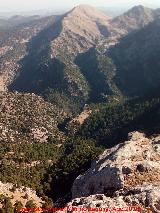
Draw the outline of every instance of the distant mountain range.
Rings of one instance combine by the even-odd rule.
[[[3,18],[3,16],[0,20],[0,28],[1,32],[3,30],[9,30],[9,29],[17,26],[21,24],[26,24],[31,21],[33,21],[41,18],[40,17],[39,15],[27,16],[16,15],[14,16],[13,16],[9,18]]]
[[[1,90],[14,90],[22,92],[33,92],[54,100],[58,97],[63,97],[62,99],[67,100],[69,104],[80,103],[105,101],[111,98],[122,96],[137,96],[145,94],[149,89],[155,89],[159,83],[159,63],[154,53],[158,50],[158,36],[155,36],[159,29],[159,21],[160,9],[154,10],[141,6],[136,6],[123,14],[115,18],[110,17],[93,7],[86,5],[80,5],[65,14],[61,16],[52,16],[43,18],[37,17],[31,17],[27,19],[17,16],[12,18],[10,21],[20,23],[14,28],[4,33],[1,31],[2,35],[0,42],[1,46],[0,51],[0,74],[0,86]],[[153,68],[151,71],[149,67]]]

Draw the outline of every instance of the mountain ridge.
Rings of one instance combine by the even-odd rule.
[[[153,10],[138,5],[122,15],[112,19],[90,6],[81,5],[61,16],[51,16],[18,25],[0,36],[0,90],[6,90],[0,94],[0,181],[16,184],[11,190],[20,189],[19,185],[26,186],[37,190],[38,195],[43,197],[46,207],[53,207],[53,201],[55,202],[54,206],[62,206],[73,198],[69,205],[92,207],[94,203],[96,208],[115,205],[130,206],[140,205],[146,212],[149,208],[156,210],[160,199],[159,186],[155,185],[155,181],[160,182],[160,177],[155,168],[160,169],[159,164],[160,157],[158,152],[160,136],[152,135],[160,131],[160,98],[159,91],[160,75],[159,70],[160,40],[159,36],[160,32],[159,10]],[[11,207],[7,212],[14,212],[12,206],[7,197],[0,196],[0,204],[6,203],[4,208]],[[98,156],[105,148],[109,148],[102,155]],[[131,132],[127,140],[128,131]],[[146,132],[146,136],[139,132]],[[156,193],[156,200],[152,199]],[[97,157],[96,161],[90,163]],[[33,201],[28,203],[34,205]],[[45,197],[49,196],[52,200]]]
[[[62,98],[62,93],[66,101],[67,98],[69,102],[77,102],[79,98],[83,104],[90,99],[90,95],[94,93],[96,94],[96,98],[102,100],[102,96],[104,97],[111,94],[116,95],[120,94],[119,88],[114,84],[113,80],[115,73],[114,64],[104,55],[101,52],[105,53],[112,46],[119,42],[121,38],[127,34],[144,27],[156,19],[155,11],[141,6],[136,6],[124,14],[113,19],[110,18],[103,13],[87,5],[81,5],[74,8],[70,11],[62,16],[60,16],[53,21],[52,22],[52,17],[46,19],[46,26],[40,25],[40,29],[37,34],[26,39],[20,36],[20,40],[27,40],[21,51],[24,49],[24,53],[18,57],[13,67],[15,67],[11,73],[12,78],[8,83],[9,89],[24,92],[34,92],[42,95],[47,91],[52,90],[51,95],[59,94]],[[94,62],[96,62],[93,67],[91,66],[87,72],[96,76],[104,79],[104,84],[96,87],[94,81],[88,81],[85,70],[81,70],[83,64],[76,63],[77,58],[81,58],[81,54],[87,55],[88,54],[93,54]],[[1,88],[3,88],[3,84],[5,84],[5,79],[1,77]],[[2,64],[6,62],[6,60],[3,61],[3,57],[11,52],[7,51],[2,58]],[[1,71],[3,76],[4,69],[3,66]],[[98,87],[104,87],[96,92]],[[100,45],[101,50],[99,54],[98,50]],[[11,56],[11,60],[14,59],[15,56]],[[7,74],[9,72],[6,70],[11,68],[5,68]],[[19,54],[19,51],[16,46],[16,50]],[[36,24],[34,28],[39,28]],[[105,87],[110,89],[106,91]],[[94,51],[90,51],[93,47]],[[92,61],[89,62],[92,66]],[[110,70],[109,67],[113,67]]]

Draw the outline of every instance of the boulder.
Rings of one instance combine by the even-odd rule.
[[[110,149],[105,150],[103,154],[98,157],[92,164],[90,169],[84,174],[77,177],[77,178],[74,182],[72,189],[72,201],[68,205],[84,206],[86,207],[90,206],[95,207],[105,207],[103,206],[115,207],[138,206],[145,210],[143,212],[160,212],[160,149],[159,136],[147,138],[143,133],[137,132],[133,132],[128,134],[128,141],[120,144]]]

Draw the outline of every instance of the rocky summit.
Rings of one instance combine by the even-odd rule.
[[[56,54],[62,54],[62,51],[67,51],[70,55],[76,54],[87,51],[87,50],[95,45],[96,41],[105,36],[106,36],[110,35],[107,32],[107,27],[109,24],[110,18],[95,8],[87,5],[81,5],[74,8],[64,16],[64,17],[61,21],[61,27],[62,25],[61,31],[58,37],[53,42],[52,47],[52,51]],[[59,48],[63,42],[63,47],[60,51]],[[58,51],[57,53],[55,52]]]
[[[128,141],[125,142],[118,145],[113,148],[105,150],[103,154],[99,156],[99,158],[93,162],[91,167],[84,175],[80,175],[75,181],[72,188],[72,195],[73,201],[67,205],[77,206],[79,207],[81,206],[89,208],[90,207],[117,207],[138,206],[145,210],[144,212],[159,212],[160,210],[160,164],[159,165],[160,159],[160,138],[159,136],[148,138],[142,133],[138,132],[129,133]]]

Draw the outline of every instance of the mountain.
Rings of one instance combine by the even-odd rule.
[[[13,16],[9,18],[1,18],[0,21],[0,31],[5,31],[10,30],[10,29],[18,26],[22,24],[28,23],[35,20],[40,19],[40,16],[35,15],[33,16],[26,16],[17,15]]]
[[[118,90],[115,85],[111,85],[111,78],[114,76],[114,72],[110,74],[112,77],[108,77],[107,67],[105,71],[101,72],[101,69],[105,69],[104,66],[112,66],[110,62],[106,59],[106,63],[103,57],[97,58],[97,52],[91,49],[98,45],[104,40],[105,43],[109,43],[108,40],[113,38],[117,41],[121,35],[119,35],[119,28],[117,28],[115,23],[118,23],[117,19],[112,20],[101,12],[87,5],[80,5],[61,17],[51,26],[51,25],[43,31],[38,34],[29,44],[28,53],[20,62],[20,67],[18,70],[18,74],[10,88],[13,90],[35,92],[39,94],[45,93],[49,96],[56,98],[57,96],[61,97],[69,103],[70,106],[74,102],[81,102],[80,104],[85,103],[88,99],[95,100],[102,99],[102,94],[110,94],[116,91],[116,95]],[[132,17],[132,20],[141,19],[141,15],[143,18],[144,25],[151,21],[152,21],[151,15],[148,15],[145,23],[145,15],[140,12],[147,14],[148,9],[138,6],[127,13],[126,17]],[[90,70],[87,71],[82,68],[85,66],[85,58],[89,56]],[[101,81],[97,82],[94,79],[104,79],[103,84]],[[126,34],[126,31],[130,32],[131,30],[124,28],[123,30]],[[138,23],[138,28],[142,28],[141,23]],[[90,75],[94,76],[93,80],[91,82]],[[93,74],[89,74],[91,69],[92,69]],[[132,30],[136,29],[132,26]],[[101,89],[97,92],[97,88]]]
[[[65,15],[61,23],[62,27],[60,34],[57,39],[53,42],[53,47],[52,45],[53,50],[57,49],[58,46],[63,43],[63,50],[68,52],[68,54],[72,54],[71,55],[79,53],[84,52],[95,44],[96,40],[97,40],[104,36],[107,36],[107,28],[110,18],[106,16],[106,15],[94,8],[90,6],[86,5],[81,5],[76,7]]]
[[[0,30],[1,28],[5,28],[5,27],[7,24],[7,20],[6,20],[2,18],[0,18]]]
[[[140,29],[142,28],[157,18],[157,14],[156,10],[155,10],[141,6],[141,5],[131,8],[130,10],[123,14],[113,19],[111,22],[112,27],[117,28],[122,34],[126,34],[134,30]]]
[[[119,59],[116,60],[114,51],[118,51],[117,45],[113,51],[111,47],[120,42],[121,43],[120,39],[128,34],[134,35],[135,31],[145,28],[152,22],[158,20],[158,10],[154,10],[140,6],[136,6],[124,14],[113,19],[107,16],[103,13],[92,7],[87,5],[81,5],[74,8],[70,11],[62,16],[41,18],[22,25],[13,31],[1,38],[1,68],[0,87],[2,91],[8,89],[12,91],[27,92],[33,92],[44,96],[47,100],[55,102],[61,107],[63,102],[67,103],[67,111],[72,106],[78,107],[88,102],[99,102],[108,100],[108,97],[121,96],[126,95],[128,91],[123,91],[120,81],[124,81],[127,88],[126,77],[120,73],[118,62]],[[146,92],[145,87],[143,93]],[[143,52],[140,57],[143,57]]]
[[[82,103],[86,102],[87,99],[95,100],[102,99],[102,94],[107,95],[113,94],[118,95],[120,94],[120,90],[112,80],[116,74],[114,70],[114,66],[106,57],[99,57],[95,49],[96,46],[103,41],[109,45],[109,39],[114,43],[118,42],[121,37],[133,31],[144,27],[155,19],[157,19],[157,14],[154,10],[138,6],[133,8],[123,15],[113,19],[113,20],[97,10],[89,6],[82,5],[75,8],[63,16],[51,27],[51,26],[43,32],[39,34],[30,44],[29,54],[21,61],[22,67],[20,70],[18,77],[13,84],[11,88],[20,91],[31,91],[39,93],[45,92],[47,88],[52,88],[52,94],[58,93],[66,99],[71,99],[77,102],[77,97],[81,97]],[[30,65],[30,58],[34,58],[35,64]],[[88,66],[85,66],[85,58],[88,58]],[[91,80],[91,76],[95,76],[93,80]],[[84,67],[89,70],[83,70],[83,65]],[[112,66],[111,71],[107,68]],[[98,81],[98,79],[105,79],[103,80]],[[111,40],[115,38],[115,42]],[[44,39],[46,44],[43,43]],[[34,76],[32,74],[34,70]]]
[[[40,19],[41,17],[37,15],[30,16],[26,16],[17,15],[10,17],[7,21],[13,26],[11,27],[15,26],[14,27],[19,25],[22,24],[28,23],[32,21]]]
[[[87,5],[81,5],[60,16],[34,17],[30,21],[24,22],[25,18],[20,16],[12,17],[10,20],[19,24],[6,30],[0,30],[0,144],[0,178],[2,187],[12,183],[13,199],[10,200],[2,195],[0,197],[0,207],[11,208],[5,212],[13,212],[11,209],[14,196],[24,186],[36,189],[38,196],[43,201],[47,200],[45,207],[53,207],[53,200],[56,206],[62,206],[71,199],[71,190],[73,201],[69,204],[80,206],[102,207],[115,205],[116,206],[140,205],[146,213],[147,208],[157,210],[157,201],[151,198],[155,195],[159,199],[158,189],[159,180],[157,160],[159,162],[158,146],[159,138],[152,134],[160,131],[160,106],[159,85],[160,81],[159,68],[159,43],[160,26],[159,10],[154,10],[140,6],[135,7],[124,14],[113,19],[98,10]],[[27,200],[30,206],[35,206],[32,200],[29,201],[26,194],[24,205]],[[136,132],[131,133],[127,139],[128,132],[137,130],[144,132],[148,135]],[[91,163],[99,154],[101,156]]]
[[[59,93],[59,96],[64,96],[64,99],[73,99],[73,102],[81,97],[83,103],[88,97],[89,91],[89,87],[88,83],[78,67],[74,62],[74,57],[78,54],[86,51],[96,44],[97,40],[101,39],[107,32],[107,26],[110,19],[102,13],[92,7],[83,5],[75,8],[63,16],[59,17],[54,24],[43,30],[29,42],[28,47],[28,53],[20,61],[20,66],[17,70],[18,74],[15,79],[15,81],[12,80],[12,84],[10,89],[14,90],[23,91],[30,91],[35,92],[39,94],[46,91],[46,89],[51,88],[54,94]]]
[[[11,84],[17,73],[17,71],[20,65],[20,61],[27,53],[27,46],[30,40],[43,29],[48,25],[54,22],[56,18],[52,17],[47,17],[40,19],[31,21],[31,22],[24,24],[21,25],[4,32],[5,31],[2,31],[2,35],[0,39],[0,62],[1,60],[0,67],[0,85],[1,91],[6,90],[8,85]]]
[[[148,25],[144,28],[134,33],[130,34],[122,39],[120,41],[115,47],[111,48],[107,54],[112,60],[115,65],[116,69],[115,82],[118,87],[124,95],[132,97],[135,96],[142,96],[146,94],[150,94],[154,91],[158,90],[160,82],[160,74],[159,72],[160,66],[158,58],[159,53],[159,43],[160,43],[158,35],[160,32],[160,23],[159,19]]]

